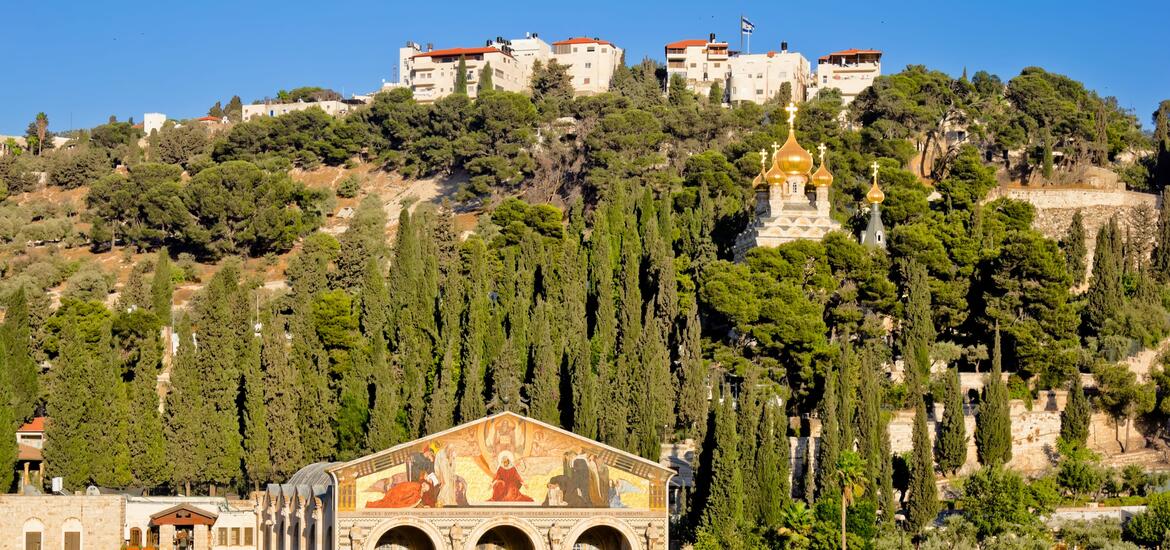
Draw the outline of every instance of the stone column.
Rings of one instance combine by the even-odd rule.
[[[769,185],[769,195],[767,216],[774,217],[778,215],[783,209],[783,203],[784,199],[783,192],[785,184],[781,185]]]
[[[194,550],[210,550],[210,530],[208,526],[204,525],[194,525]]]
[[[825,217],[829,216],[830,209],[829,196],[829,188],[826,186],[816,186],[816,205],[818,216]]]
[[[280,550],[290,550],[292,547],[291,541],[292,527],[290,524],[290,513],[288,508],[282,506],[280,512],[280,527],[279,531],[280,535]],[[286,507],[287,502],[283,503]]]
[[[307,541],[306,534],[307,521],[305,515],[305,510],[302,506],[298,506],[294,512],[295,514],[295,530],[294,537],[297,550],[305,550]]]
[[[159,550],[174,550],[175,527],[172,525],[161,525],[159,528],[159,542],[158,540]]]
[[[324,532],[324,525],[322,509],[316,506],[312,512],[312,517],[314,524],[314,550],[323,550]]]

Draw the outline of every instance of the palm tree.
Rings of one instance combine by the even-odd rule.
[[[803,501],[794,501],[785,506],[781,512],[779,534],[784,537],[798,547],[802,546],[801,542],[806,544],[815,524],[815,517],[813,512]]]
[[[35,120],[38,143],[38,156],[43,152],[43,145],[47,131],[48,121],[47,115],[43,112],[39,112],[36,116]]]
[[[841,531],[841,550],[846,550],[846,529],[847,507],[853,504],[856,498],[863,494],[868,480],[866,476],[866,461],[856,451],[843,451],[837,463],[837,476],[841,483],[843,488],[840,511]]]

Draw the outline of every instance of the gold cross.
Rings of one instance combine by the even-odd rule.
[[[777,154],[780,147],[778,143],[774,141],[772,145],[773,153],[773,157]]]
[[[877,180],[879,167],[878,163],[875,160],[871,165],[872,172],[874,181],[876,184]]]
[[[793,101],[787,106],[784,110],[789,113],[788,118],[788,123],[790,127],[794,124],[796,114],[798,110]]]
[[[821,164],[825,163],[824,162],[824,157],[827,150],[827,146],[823,143],[820,143],[817,148],[819,152],[819,159]]]
[[[767,156],[767,151],[766,149],[762,149],[760,151],[759,149],[760,158],[760,162],[761,168],[762,170],[765,165]]]

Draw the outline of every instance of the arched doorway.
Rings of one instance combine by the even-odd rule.
[[[573,542],[572,550],[632,550],[632,545],[618,529],[608,525],[597,525],[587,529]]]
[[[476,543],[475,550],[535,550],[534,544],[528,535],[520,528],[510,525],[499,525],[490,529],[481,536]]]
[[[436,550],[429,536],[419,528],[403,525],[391,529],[380,536],[375,546],[375,550]]]

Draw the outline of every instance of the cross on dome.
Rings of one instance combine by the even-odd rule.
[[[817,148],[819,152],[819,159],[821,164],[825,163],[824,162],[824,157],[827,150],[827,146],[824,143],[820,143]]]
[[[778,150],[779,150],[780,146],[777,142],[774,141],[772,144],[773,154],[774,156]]]
[[[794,102],[790,102],[784,110],[788,112],[788,123],[790,127],[794,125],[795,117],[799,109],[795,106]]]
[[[875,160],[871,165],[872,173],[875,184],[876,183],[878,174],[879,166],[878,164]]]
[[[767,151],[766,149],[762,149],[760,151],[759,149],[761,167],[765,166],[767,155]]]

